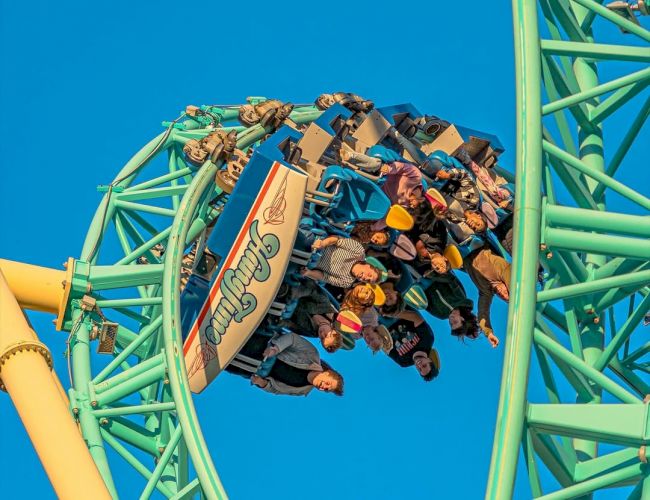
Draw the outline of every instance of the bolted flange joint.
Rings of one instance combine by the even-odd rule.
[[[0,355],[0,390],[5,391],[6,393],[6,388],[2,380],[2,368],[9,358],[22,352],[29,351],[36,352],[42,355],[51,370],[53,367],[53,363],[51,353],[45,344],[34,340],[28,340],[26,341],[21,341],[8,345]]]

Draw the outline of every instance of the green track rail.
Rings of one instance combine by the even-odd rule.
[[[529,482],[533,497],[548,499],[588,498],[598,489],[634,485],[629,498],[650,498],[649,469],[644,457],[650,440],[648,333],[641,324],[650,307],[650,202],[647,185],[628,186],[615,178],[622,161],[637,139],[650,109],[647,87],[650,82],[650,32],[592,0],[517,0],[513,2],[517,80],[517,193],[511,298],[499,409],[486,499],[512,498],[520,452],[528,472],[517,480]],[[617,62],[634,63],[638,69],[601,83],[599,76]],[[596,33],[614,29],[626,30],[619,44],[598,43]],[[623,116],[628,120],[622,139],[606,139],[621,127],[607,124],[615,118],[620,125]],[[537,290],[538,261],[549,275],[542,290]],[[532,399],[532,387],[544,387],[546,400]],[[607,204],[609,195],[617,202]]]

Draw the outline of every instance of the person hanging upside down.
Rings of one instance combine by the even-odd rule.
[[[462,245],[469,238],[475,235],[482,235],[487,229],[487,223],[485,217],[478,210],[463,209],[463,206],[456,200],[451,200],[447,207],[433,207],[432,209],[435,216],[445,224],[454,240],[457,244]]]
[[[374,355],[381,350],[388,355],[393,348],[393,341],[390,334],[384,325],[379,325],[373,326],[369,325],[363,327],[363,338],[367,346]]]
[[[341,148],[340,153],[342,159],[364,170],[374,171],[379,170],[380,175],[386,178],[381,188],[392,204],[396,204],[412,211],[424,202],[424,197],[422,183],[422,175],[418,167],[410,163],[399,161],[384,162],[381,158],[369,156]]]
[[[434,339],[433,333],[427,324],[421,318],[415,323],[401,318],[389,328],[390,333],[394,346],[387,355],[401,367],[415,366],[417,371],[424,381],[429,382],[439,375],[440,367],[440,360],[437,350],[433,347]]]
[[[438,206],[434,204],[433,209],[435,216],[446,223],[456,242],[461,244],[474,234],[483,234],[487,228],[487,222],[480,210],[481,202],[480,191],[470,173],[462,168],[442,168],[437,173],[437,179],[448,180],[439,191],[446,200],[447,207]]]
[[[483,199],[489,203],[495,208],[502,208],[512,213],[514,200],[512,193],[503,187],[508,183],[506,179],[500,176],[490,169],[480,165],[473,161],[467,151],[461,148],[455,155],[458,160],[469,170],[474,174],[477,186],[483,195]]]
[[[393,282],[388,281],[381,284],[380,286],[385,296],[385,301],[383,305],[378,308],[380,315],[387,317],[393,317],[397,318],[401,313],[405,311],[405,304],[400,293],[396,290]]]
[[[417,253],[416,259],[414,260],[413,265],[418,272],[424,275],[432,271],[439,274],[444,274],[449,272],[451,268],[451,264],[444,254],[447,243],[448,236],[447,229],[441,221],[437,221],[437,223],[431,226],[430,232],[419,234],[415,245]]]
[[[297,304],[291,317],[287,320],[282,320],[279,324],[286,327],[302,336],[319,338],[322,346],[327,352],[332,353],[341,348],[343,341],[341,333],[334,328],[334,319],[337,311],[330,301],[329,296],[312,280],[301,280],[300,285],[292,288],[290,294],[290,299],[297,300]]]
[[[446,168],[438,171],[435,178],[448,181],[440,190],[443,194],[452,198],[459,202],[464,210],[478,210],[480,205],[480,191],[476,183],[469,172],[461,168]]]
[[[375,230],[372,228],[373,222],[362,221],[357,223],[351,233],[351,237],[363,245],[367,248],[368,245],[372,245],[380,247],[384,247],[388,245],[390,238],[388,231],[384,230]]]
[[[265,391],[275,394],[294,395],[307,395],[315,388],[321,391],[334,393],[339,396],[343,395],[344,380],[342,376],[321,359],[315,347],[307,340],[294,333],[270,337],[255,332],[242,348],[231,364],[225,368],[226,372],[249,378],[253,384]],[[262,363],[269,359],[273,362],[268,374],[261,376],[256,373]]]
[[[380,270],[365,262],[365,251],[360,243],[350,238],[341,238],[337,236],[330,236],[324,239],[317,239],[311,247],[315,250],[321,250],[321,255],[314,269],[305,269],[300,272],[303,276],[330,284],[337,287],[348,288],[358,281],[370,283],[376,283],[380,278]]]
[[[474,305],[473,301],[467,297],[464,287],[454,272],[439,274],[434,272],[426,275],[427,280],[432,283],[424,290],[428,301],[427,312],[440,319],[448,319],[450,327],[451,334],[459,339],[467,338],[476,339],[479,335],[479,327],[476,315],[472,312]],[[499,344],[495,334],[486,332],[486,336],[493,347]]]
[[[464,258],[463,266],[472,281],[476,286],[479,292],[478,311],[479,325],[489,338],[494,335],[490,319],[490,310],[493,298],[495,295],[507,302],[509,298],[510,274],[511,266],[505,259],[495,253],[488,247],[483,247],[472,252]],[[495,348],[498,343],[498,338],[496,342],[489,340]]]
[[[340,305],[340,311],[350,311],[359,317],[363,316],[373,306],[375,299],[375,291],[367,284],[358,284],[346,291]]]

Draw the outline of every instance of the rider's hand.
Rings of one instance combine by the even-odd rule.
[[[251,376],[251,383],[259,387],[265,388],[268,384],[268,381],[265,379],[255,374]]]
[[[446,219],[447,208],[441,205],[437,204],[433,205],[432,206],[432,211],[436,219],[442,220]]]
[[[346,147],[341,147],[339,150],[339,155],[342,161],[347,162],[351,159],[352,155],[352,152],[346,149],[344,148]]]
[[[439,170],[436,175],[436,178],[446,180],[450,178],[451,176],[452,175],[448,172],[444,170]]]
[[[323,248],[323,240],[321,239],[317,239],[313,242],[312,246],[312,250],[318,250],[322,248]]]
[[[493,348],[495,348],[499,345],[499,341],[498,337],[495,336],[494,333],[490,332],[491,333],[487,333],[487,338]]]
[[[388,174],[389,170],[389,165],[385,163],[384,163],[381,165],[380,172],[381,175],[385,175]]]
[[[267,358],[275,356],[279,353],[279,349],[275,346],[269,346],[264,350],[263,354],[263,358]]]

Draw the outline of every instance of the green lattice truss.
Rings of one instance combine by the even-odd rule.
[[[487,499],[511,497],[521,448],[532,495],[547,499],[587,497],[597,489],[634,485],[630,498],[650,498],[649,470],[645,457],[650,435],[648,360],[650,328],[641,326],[650,306],[650,208],[647,157],[627,164],[646,180],[629,187],[614,178],[635,140],[642,140],[640,133],[650,109],[647,87],[650,82],[650,33],[637,23],[592,0],[513,0],[517,71],[517,197],[512,287],[504,368]],[[599,44],[595,35],[620,31],[620,45]],[[535,289],[539,260],[550,276],[540,292]],[[637,70],[602,82],[621,66]]]
[[[207,107],[208,115],[169,123],[166,132],[155,138],[128,162],[110,185],[99,187],[105,194],[92,222],[79,260],[75,260],[71,290],[61,328],[70,332],[71,387],[69,394],[71,405],[93,457],[112,495],[118,497],[111,465],[121,458],[144,478],[140,498],[149,498],[156,490],[166,498],[191,498],[199,494],[207,498],[226,498],[203,437],[193,405],[182,355],[179,300],[181,261],[189,243],[205,237],[204,229],[222,211],[221,192],[213,180],[223,161],[207,162],[199,169],[185,162],[182,148],[188,140],[205,137],[219,122],[230,122],[238,116],[238,108]],[[118,324],[114,356],[102,356],[91,352],[91,344],[106,323]],[[249,127],[227,126],[222,129],[237,131],[237,147],[244,150],[274,130],[259,125]],[[311,122],[322,113],[312,106],[296,106],[290,118],[298,124]],[[137,494],[129,490],[129,499]]]

